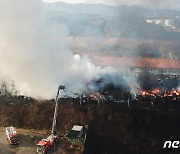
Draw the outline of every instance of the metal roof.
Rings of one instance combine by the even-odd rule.
[[[141,58],[123,57],[97,57],[93,58],[94,65],[104,66],[121,67],[128,67],[143,68],[147,68],[164,69],[180,69],[180,60],[178,59],[171,59],[153,58]]]
[[[72,129],[72,130],[76,131],[80,131],[84,128],[82,127],[84,126],[74,125]]]

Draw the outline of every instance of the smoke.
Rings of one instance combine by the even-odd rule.
[[[177,0],[157,0],[159,1],[155,0],[132,0],[134,1],[130,0],[110,0],[106,1],[104,0],[99,0],[100,3],[103,3],[113,5],[140,5],[148,7],[151,7],[159,9],[166,8],[180,8],[180,6],[177,6],[177,5],[179,1]]]
[[[0,0],[0,17],[1,21],[0,26],[0,60],[1,82],[6,82],[11,80],[15,82],[16,88],[20,94],[36,97],[46,98],[53,97],[58,85],[61,84],[68,84],[75,83],[75,81],[78,86],[78,82],[82,79],[83,73],[88,72],[88,69],[86,72],[86,64],[79,64],[84,66],[77,70],[78,65],[71,52],[68,48],[65,38],[68,34],[68,31],[65,25],[50,24],[46,22],[44,15],[44,11],[43,4],[40,0],[18,0],[14,1],[8,0]],[[93,74],[86,74],[86,77],[91,78]]]
[[[0,79],[1,87],[5,82],[8,90],[15,92],[15,87],[20,94],[21,94],[38,98],[52,98],[56,93],[57,87],[61,84],[63,84],[72,91],[76,93],[80,93],[86,90],[85,82],[100,78],[102,74],[116,72],[116,70],[111,68],[105,68],[95,67],[88,58],[82,58],[78,55],[74,55],[69,49],[66,40],[65,40],[68,35],[68,30],[65,25],[49,22],[46,18],[46,11],[41,0],[18,0],[14,1],[8,0],[0,0],[0,17],[1,21],[0,26],[0,75]]]
[[[159,1],[155,0],[132,0],[134,1],[130,0],[43,0],[46,2],[52,2],[63,1],[69,3],[91,3],[89,4],[96,3],[102,3],[108,5],[139,5],[147,7],[152,7],[158,9],[180,9],[179,1],[177,0],[157,0]]]

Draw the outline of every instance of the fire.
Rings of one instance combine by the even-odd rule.
[[[180,95],[180,91],[176,90],[175,90],[172,92],[178,96]]]
[[[160,93],[161,93],[159,89],[155,89],[151,91],[144,91],[140,90],[142,91],[140,92],[142,96],[155,96]]]
[[[154,94],[156,94],[160,93],[160,90],[159,89],[155,89],[151,92]]]
[[[95,94],[90,94],[89,97],[93,100],[101,100],[105,99],[104,96],[99,93],[93,93]]]
[[[142,96],[151,96],[156,97],[158,95],[162,97],[173,96],[180,96],[180,91],[179,90],[167,91],[160,91],[159,89],[155,89],[151,91],[145,91],[141,90],[140,93]]]

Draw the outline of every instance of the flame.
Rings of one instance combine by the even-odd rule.
[[[145,91],[141,90],[140,93],[142,96],[150,96],[157,97],[155,96],[159,95],[163,97],[174,96],[180,96],[180,91],[178,90],[169,91],[165,91],[161,92],[159,89],[155,89],[151,91]]]
[[[160,90],[159,89],[155,89],[151,92],[154,94],[156,94],[160,93]]]

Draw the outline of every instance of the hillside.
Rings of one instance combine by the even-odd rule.
[[[180,11],[168,10],[155,10],[138,6],[108,6],[100,4],[68,4],[61,2],[46,4],[46,6],[48,9],[47,16],[51,22],[62,24],[66,25],[69,30],[69,34],[74,36],[78,36],[113,37],[135,38],[158,39],[171,40],[180,39],[180,34],[176,32],[170,31],[171,32],[166,31],[163,27],[151,24],[147,24],[146,21],[147,18],[174,18],[180,15]]]
[[[110,154],[114,153],[137,154],[147,154],[151,153],[156,154],[170,154],[168,153],[176,154],[178,150],[172,151],[171,150],[165,151],[162,149],[165,140],[178,140],[180,137],[179,132],[180,126],[179,124],[180,118],[179,114],[180,106],[178,105],[175,110],[150,110],[134,108],[129,108],[125,105],[108,102],[102,102],[98,104],[91,102],[80,105],[78,99],[64,99],[60,101],[57,121],[58,129],[61,132],[68,130],[75,124],[88,125],[89,129],[85,149],[85,153],[90,154]],[[0,97],[0,126],[5,126],[12,125],[19,128],[34,129],[44,129],[48,131],[51,127],[54,107],[54,101],[38,101],[31,99],[21,97],[19,98],[12,98],[10,97],[6,98]]]

